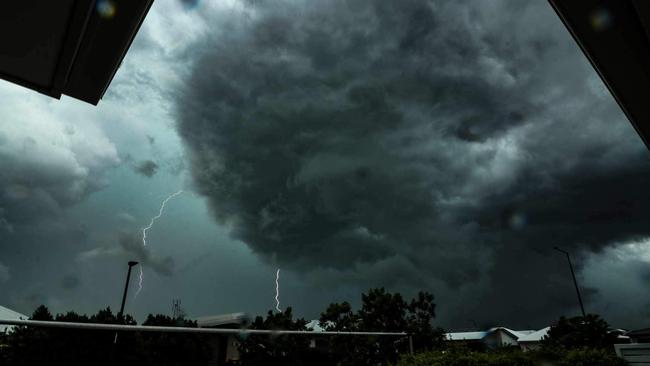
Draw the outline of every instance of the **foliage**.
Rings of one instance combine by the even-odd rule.
[[[607,349],[585,348],[576,348],[578,349],[573,349],[564,354],[559,363],[559,366],[625,366],[626,362]]]
[[[436,328],[432,327],[432,322],[435,317],[435,312],[436,304],[433,302],[434,298],[432,294],[424,292],[419,292],[416,298],[411,300],[408,308],[407,325],[408,332],[413,335],[414,350],[430,350],[442,347],[444,342],[444,337],[445,331],[439,327]]]
[[[244,365],[286,365],[290,366],[318,364],[321,359],[310,347],[310,338],[302,336],[298,337],[289,335],[281,335],[279,334],[270,336],[266,335],[254,335],[240,336],[240,341],[241,363]],[[266,318],[259,316],[252,322],[250,329],[260,329],[273,330],[277,329],[307,331],[306,324],[308,323],[302,318],[294,320],[291,306],[283,312],[278,312],[268,311]]]
[[[175,335],[156,333],[139,334],[132,332],[120,332],[116,335],[114,331],[30,327],[17,327],[3,339],[3,346],[0,350],[0,359],[2,365],[10,366],[31,365],[139,365],[168,365],[207,364],[209,360],[209,349],[205,340],[185,335]],[[135,325],[136,323],[132,316],[117,317],[109,308],[103,309],[90,316],[70,312],[53,316],[45,306],[39,306],[34,312],[30,319],[37,320],[86,323],[122,324]],[[163,315],[149,315],[145,324],[151,325],[184,326],[196,326],[195,322],[172,319]]]
[[[147,352],[143,354],[145,364],[152,365],[204,365],[208,363],[211,353],[207,336],[196,334],[162,333],[160,332],[147,332],[140,335],[140,342],[142,346]],[[196,328],[197,324],[196,321],[187,320],[181,317],[175,319],[165,315],[159,314],[155,315],[149,314],[143,325],[150,326],[172,326]]]
[[[368,290],[368,294],[362,294],[362,305],[360,310],[355,313],[348,302],[330,304],[320,318],[320,324],[325,330],[332,331],[400,332],[405,331],[413,336],[413,345],[416,350],[423,350],[439,348],[443,345],[444,333],[443,329],[432,327],[432,321],[435,316],[435,305],[432,294],[421,292],[408,304],[399,293],[391,293],[382,288]],[[409,351],[408,338],[352,336],[336,336],[326,339],[329,359],[335,364],[344,365],[376,365],[396,362],[400,353],[405,353]]]
[[[347,301],[342,303],[331,303],[325,311],[320,315],[319,323],[322,328],[328,331],[354,331],[359,329],[359,316],[352,311],[351,306]]]
[[[520,351],[502,350],[495,352],[479,352],[466,349],[451,349],[443,351],[429,351],[413,355],[413,356],[408,355],[401,358],[397,365],[400,366],[531,366],[536,365],[534,358],[529,354]]]
[[[569,350],[573,349],[586,347],[595,348],[611,348],[616,340],[616,335],[608,332],[609,326],[606,322],[597,315],[593,314],[589,314],[585,317],[577,317],[569,318],[561,317],[550,329],[547,336],[542,341],[543,346],[547,348],[563,347]]]
[[[604,349],[586,348],[579,348],[557,354],[550,361],[544,354],[536,352],[526,352],[516,349],[504,349],[487,352],[480,352],[463,349],[440,351],[429,351],[417,354],[413,356],[407,355],[402,357],[396,366],[522,366],[545,365],[570,366],[624,366],[626,362]]]

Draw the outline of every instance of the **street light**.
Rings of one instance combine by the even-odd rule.
[[[118,321],[122,320],[124,308],[128,290],[131,271],[132,267],[138,264],[138,262],[136,261],[129,261],[128,264],[128,269],[125,286],[122,300],[120,310],[117,316]],[[117,344],[118,332],[116,332],[115,335],[114,340],[114,344]]]
[[[128,264],[128,269],[124,291],[122,300],[120,310],[118,314],[118,319],[120,319],[123,317],[123,313],[128,290],[131,271],[132,267],[138,264],[138,262],[134,261],[129,261]]]
[[[582,312],[583,318],[586,317],[585,309],[584,308],[579,289],[575,275],[570,257],[569,253],[557,247],[554,247],[554,249],[566,255],[569,265],[574,284],[576,291],[580,307]]]

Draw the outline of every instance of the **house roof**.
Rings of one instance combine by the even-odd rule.
[[[310,329],[315,332],[322,332],[326,330],[319,325],[319,320],[311,320],[310,322],[306,324],[306,328],[309,329]]]
[[[518,338],[518,342],[537,342],[542,341],[543,337],[547,335],[549,330],[550,330],[550,326],[545,328],[541,329],[528,334],[523,335],[522,337]]]
[[[213,327],[227,325],[239,325],[244,323],[247,321],[247,317],[245,313],[241,312],[239,313],[235,313],[215,315],[211,316],[200,317],[196,319],[197,325],[200,327]]]
[[[2,306],[0,306],[0,319],[21,320],[26,320],[30,317],[29,316],[22,314]],[[12,326],[9,326],[0,324],[0,333],[5,333],[7,330],[12,328]]]
[[[446,334],[447,339],[451,341],[478,341],[495,332],[500,331],[506,332],[519,341],[520,339],[528,337],[538,332],[541,332],[542,330],[538,331],[532,330],[514,330],[504,327],[494,327],[484,331],[464,332],[452,332]]]
[[[451,341],[458,341],[467,340],[465,341],[474,340],[480,340],[484,338],[490,332],[486,331],[477,331],[475,332],[452,332],[446,334],[447,339]]]
[[[650,328],[642,328],[644,329],[639,329],[630,331],[625,334],[627,336],[635,337],[646,336],[650,336]]]

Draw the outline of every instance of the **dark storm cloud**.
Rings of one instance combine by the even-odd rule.
[[[159,167],[154,161],[150,160],[145,160],[134,166],[133,167],[133,171],[146,177],[149,178],[153,177],[157,172]]]
[[[109,245],[95,248],[81,252],[77,256],[77,261],[86,262],[104,258],[117,256],[122,257],[124,261],[131,260],[135,260],[144,266],[151,268],[157,273],[168,277],[174,273],[174,260],[171,256],[161,257],[152,254],[148,247],[143,246],[141,235],[128,232],[121,232],[117,234],[119,246]]]
[[[119,242],[120,246],[128,258],[134,258],[139,261],[142,265],[149,267],[159,274],[167,276],[173,274],[174,268],[174,260],[170,256],[160,257],[153,255],[150,250],[142,245],[142,240],[140,235],[138,235],[122,232],[119,237]]]
[[[77,289],[80,285],[81,281],[79,277],[73,274],[69,274],[64,276],[61,280],[61,287],[66,290],[73,290]]]
[[[475,290],[460,300],[458,319],[471,313],[487,319],[518,324],[549,319],[574,306],[566,282],[566,263],[550,249],[557,244],[575,252],[598,251],[611,243],[650,234],[650,223],[643,211],[650,197],[642,192],[650,181],[650,170],[644,147],[545,2],[500,1],[482,2],[411,1],[328,1],[318,4],[250,2],[251,19],[229,26],[230,32],[206,40],[183,95],[178,99],[179,131],[188,149],[196,190],[209,198],[214,217],[232,227],[232,233],[265,259],[288,268],[343,280],[413,288],[430,286],[433,280],[456,292],[475,285]]]

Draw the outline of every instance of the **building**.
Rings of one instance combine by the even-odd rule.
[[[625,360],[630,364],[642,366],[645,365],[650,366],[650,328],[645,328],[643,329],[633,330],[624,333],[624,336],[619,335],[619,340],[623,337],[627,337],[629,343],[625,343],[615,344],[614,347],[617,355]]]
[[[0,319],[17,320],[26,320],[30,318],[25,315],[12,310],[2,306],[0,306]],[[13,326],[11,326],[0,324],[0,334],[5,334],[13,328]]]
[[[309,347],[314,348],[325,350],[329,347],[329,339],[321,336],[311,337]],[[304,326],[309,330],[318,333],[325,331],[325,329],[320,326],[320,320],[312,320]]]
[[[209,341],[212,350],[211,365],[218,366],[224,365],[227,361],[238,361],[240,357],[236,336],[231,334],[227,335],[216,335],[210,336]],[[239,328],[246,326],[248,322],[248,316],[244,313],[233,313],[201,317],[195,319],[199,328],[224,328],[228,329]]]
[[[455,343],[464,344],[471,348],[478,349],[483,349],[485,348],[492,349],[500,347],[520,347],[524,350],[534,349],[548,331],[549,327],[539,330],[514,330],[504,327],[495,327],[482,331],[460,332],[446,333],[446,341],[450,343]]]
[[[550,327],[545,328],[541,329],[528,334],[525,334],[517,340],[520,347],[523,351],[535,350],[540,347],[540,343],[544,337],[549,333]]]

